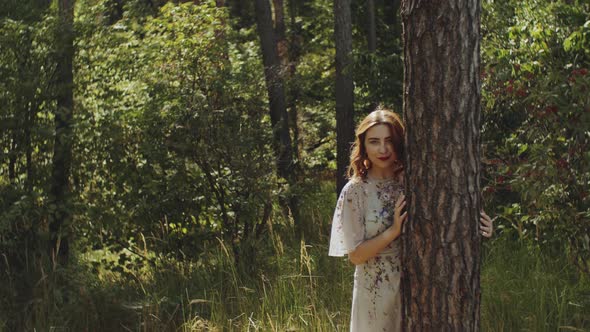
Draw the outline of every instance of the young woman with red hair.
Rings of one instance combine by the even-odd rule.
[[[356,130],[356,137],[351,154],[351,161],[348,173],[349,181],[342,190],[334,214],[329,252],[329,256],[341,256],[348,255],[349,260],[356,266],[355,273],[351,316],[350,331],[399,331],[401,327],[400,264],[400,241],[398,241],[407,214],[403,210],[406,204],[403,189],[404,126],[398,115],[388,110],[378,109],[363,119]],[[482,236],[491,237],[493,230],[493,224],[489,216],[482,211],[480,220]]]

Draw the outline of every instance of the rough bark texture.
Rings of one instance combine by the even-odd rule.
[[[275,32],[277,44],[278,55],[282,66],[286,67],[289,61],[288,56],[288,48],[289,46],[286,37],[286,30],[284,9],[284,5],[283,0],[272,0],[273,4],[274,12],[274,20]]]
[[[350,161],[350,146],[354,139],[353,81],[350,72],[352,45],[352,34],[351,19],[350,0],[334,0],[335,34],[336,57],[335,61],[336,69],[336,123],[337,145],[337,193],[339,193],[346,183],[345,173]]]
[[[404,96],[404,117],[406,125],[406,185],[409,219],[406,223],[403,239],[403,324],[406,331],[478,331],[480,318],[480,236],[479,232],[480,190],[480,84],[479,77],[480,49],[479,42],[480,20],[480,0],[427,1],[405,0],[402,4],[405,67]]]
[[[61,52],[57,66],[58,83],[57,106],[55,117],[55,135],[52,177],[52,181],[50,193],[51,205],[49,220],[50,242],[50,254],[56,264],[67,265],[69,254],[69,229],[72,217],[68,203],[70,194],[69,182],[72,154],[72,134],[73,102],[73,63],[74,47],[73,43],[74,37],[73,28],[74,6],[74,0],[58,0],[60,23],[60,33],[59,37]]]
[[[285,96],[280,62],[277,50],[277,44],[273,24],[271,9],[268,0],[256,0],[256,14],[257,26],[261,44],[265,76],[269,99],[270,114],[275,144],[274,144],[277,155],[277,167],[279,176],[287,180],[291,174],[293,164],[292,155],[292,150]]]

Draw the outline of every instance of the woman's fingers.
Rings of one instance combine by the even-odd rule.
[[[404,203],[405,203],[405,195],[402,193],[398,198],[395,205],[396,209],[399,208],[400,205]]]
[[[481,214],[480,221],[480,231],[483,236],[487,238],[491,238],[493,231],[493,222],[491,218],[483,211],[481,211],[480,216]]]

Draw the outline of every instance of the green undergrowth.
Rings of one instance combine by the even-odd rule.
[[[500,238],[488,246],[484,259],[481,279],[482,295],[482,330],[488,331],[590,331],[590,281],[587,275],[580,274],[568,260],[565,252],[552,252],[542,251],[538,247],[515,240]]]
[[[306,241],[294,240],[292,225],[280,222],[280,214],[274,217],[275,227],[259,241],[246,244],[238,251],[234,251],[230,244],[218,239],[209,244],[207,251],[196,257],[182,259],[171,256],[160,256],[150,253],[153,263],[140,265],[134,270],[125,269],[116,271],[91,263],[103,258],[116,261],[118,255],[96,251],[81,256],[78,263],[67,270],[29,276],[31,288],[30,299],[10,304],[10,296],[0,300],[4,309],[0,311],[0,331],[23,330],[34,331],[348,331],[354,267],[343,258],[328,257],[329,225],[335,198],[328,187],[305,202],[307,207],[303,214],[314,228],[309,234],[315,234]],[[587,276],[579,273],[568,261],[564,252],[548,252],[498,233],[498,238],[485,244],[481,278],[482,296],[481,319],[483,331],[590,331],[590,283]],[[11,294],[10,283],[3,283],[0,287],[1,294]],[[13,319],[23,320],[20,324],[14,324]]]

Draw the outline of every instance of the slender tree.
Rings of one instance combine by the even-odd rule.
[[[291,141],[289,133],[289,128],[284,89],[284,84],[281,71],[281,67],[277,49],[277,41],[274,31],[270,3],[266,0],[256,0],[255,5],[257,26],[261,44],[266,83],[269,99],[270,114],[277,155],[277,167],[279,175],[286,179],[289,177],[293,165]]]
[[[74,47],[73,43],[74,39],[73,23],[74,11],[74,0],[58,0],[60,26],[58,38],[60,49],[57,66],[57,110],[55,116],[55,133],[54,152],[52,162],[52,179],[50,195],[51,202],[49,220],[50,242],[50,255],[56,263],[63,265],[67,264],[69,253],[69,229],[72,217],[69,205],[69,182],[72,154],[72,143],[73,93],[73,63]]]
[[[337,193],[339,194],[346,182],[345,173],[349,163],[350,153],[350,145],[354,138],[354,106],[353,91],[354,87],[352,78],[350,72],[352,45],[352,32],[351,17],[350,0],[334,0],[335,34],[335,40],[336,54],[335,58],[336,72],[336,90],[335,94],[336,104],[336,123],[337,145]]]
[[[284,47],[281,45],[286,43],[286,29],[284,9],[284,0],[272,0],[274,9],[274,21],[275,33],[279,50],[279,58],[286,58],[287,52],[282,52],[281,48]]]
[[[403,238],[403,324],[406,331],[478,331],[480,318],[480,237],[479,233],[480,189],[480,83],[479,78],[480,56],[479,34],[480,28],[480,0],[421,1],[407,0],[402,3],[405,78],[404,83],[404,117],[406,125],[406,152],[406,188],[409,210],[409,217]]]
[[[297,160],[301,160],[300,146],[299,142],[300,138],[297,102],[299,100],[300,92],[300,85],[295,83],[294,80],[296,76],[297,70],[301,55],[301,49],[303,38],[301,31],[301,24],[297,22],[296,18],[299,14],[300,7],[298,1],[299,0],[289,0],[289,15],[290,13],[289,24],[290,32],[288,40],[288,70],[290,79],[289,90],[289,100],[288,105],[290,122],[293,133],[293,147],[294,155]]]
[[[282,67],[278,53],[277,40],[273,26],[273,22],[269,0],[256,0],[255,6],[257,26],[260,39],[263,56],[264,71],[269,100],[270,116],[274,139],[274,147],[276,155],[278,175],[287,181],[289,188],[286,193],[287,195],[280,201],[285,215],[289,215],[293,218],[298,236],[304,236],[304,228],[300,222],[298,202],[298,198],[291,190],[296,184],[295,166],[290,133],[289,119],[286,102]]]

